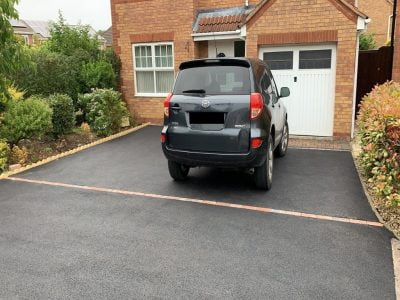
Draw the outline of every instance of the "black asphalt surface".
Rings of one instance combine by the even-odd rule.
[[[254,212],[228,208],[87,191],[2,180],[0,184],[0,299],[33,299],[170,298],[322,299],[395,299],[394,280],[390,240],[391,234],[382,228]],[[350,153],[325,151],[289,149],[287,157],[276,161],[273,189],[268,193],[256,191],[249,176],[235,171],[221,171],[204,168],[192,170],[189,181],[184,183],[175,183],[170,179],[159,143],[159,127],[149,127],[133,134],[87,150],[16,176],[25,178],[175,196],[182,196],[275,208],[280,209],[376,221],[361,189]]]

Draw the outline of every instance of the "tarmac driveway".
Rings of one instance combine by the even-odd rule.
[[[18,175],[12,180],[0,180],[0,298],[194,298],[307,299],[314,298],[391,299],[395,297],[393,267],[390,241],[391,235],[379,225],[363,194],[350,153],[326,151],[290,149],[286,158],[276,160],[273,189],[268,193],[255,190],[250,176],[233,171],[222,171],[205,168],[191,170],[190,179],[182,184],[170,180],[159,142],[160,127],[148,127],[133,134],[95,147]],[[197,199],[219,202],[203,202]]]

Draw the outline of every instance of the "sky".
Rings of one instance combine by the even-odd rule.
[[[69,24],[78,24],[78,22],[91,25],[96,30],[107,30],[111,25],[111,19],[110,0],[20,0],[17,9],[19,13],[20,19],[49,21],[50,20],[57,20],[58,16],[58,11],[61,10],[65,19],[66,19]]]

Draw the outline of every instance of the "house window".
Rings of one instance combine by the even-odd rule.
[[[22,35],[23,39],[25,44],[29,44],[29,39],[28,35]]]
[[[174,70],[173,47],[173,43],[154,43],[150,44],[133,44],[134,64],[136,91],[136,96],[165,96],[172,89],[174,81]]]

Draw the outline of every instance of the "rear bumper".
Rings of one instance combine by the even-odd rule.
[[[234,168],[252,168],[260,166],[264,163],[266,156],[266,148],[264,144],[259,149],[252,149],[247,153],[219,153],[197,152],[184,150],[172,149],[167,146],[166,143],[162,143],[162,147],[164,154],[168,160],[174,161],[181,164],[193,167],[196,166],[208,166]]]

